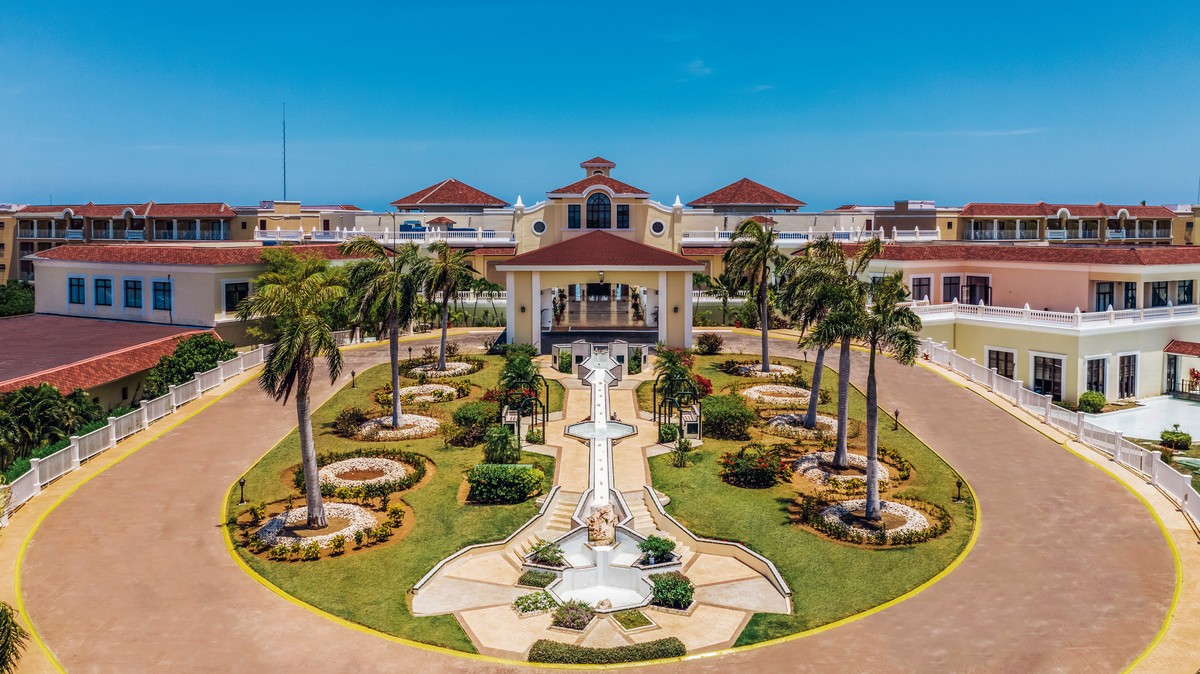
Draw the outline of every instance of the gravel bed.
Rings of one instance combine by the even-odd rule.
[[[403,479],[408,472],[403,463],[380,457],[355,457],[329,464],[319,469],[318,473],[321,484],[331,484],[338,487],[352,487],[394,481]],[[384,475],[366,480],[352,480],[339,477],[339,475],[355,471],[382,471]]]
[[[458,376],[469,373],[472,369],[472,365],[469,363],[454,361],[446,362],[446,370],[438,370],[436,364],[420,366],[412,368],[411,372],[416,373],[423,373],[430,378],[441,378]]]
[[[821,414],[816,414],[816,428],[810,429],[803,426],[805,414],[795,413],[774,415],[767,423],[767,431],[775,435],[796,439],[814,439],[822,434],[827,437],[836,434],[838,422],[836,418]]]
[[[457,396],[457,390],[451,386],[440,384],[424,384],[422,385],[403,387],[398,390],[398,392],[402,401],[416,401],[439,402],[447,400],[454,400]],[[440,392],[441,397],[437,396]]]
[[[887,531],[889,538],[900,533],[923,531],[931,526],[928,520],[923,513],[911,507],[893,502],[880,500],[881,511],[906,519],[904,525]],[[838,502],[822,511],[821,516],[831,522],[840,524],[860,533],[870,536],[873,532],[860,527],[846,525],[841,519],[842,516],[865,507],[865,498]]]
[[[322,548],[329,547],[336,536],[345,536],[347,541],[352,541],[356,531],[377,527],[376,518],[367,509],[354,504],[325,502],[324,508],[327,519],[337,517],[347,519],[350,523],[347,527],[335,532],[318,536],[306,537],[295,536],[285,533],[284,526],[302,524],[307,521],[307,506],[294,508],[269,519],[254,535],[267,545],[273,547],[279,544],[289,545],[298,542],[303,546],[315,542]]]
[[[824,484],[830,481],[845,481],[853,479],[865,480],[865,476],[832,474],[821,466],[822,462],[827,465],[832,464],[836,452],[823,451],[806,454],[796,459],[793,465],[793,470],[810,480],[819,484]],[[868,464],[866,456],[852,453],[848,457],[850,465],[865,470]],[[890,478],[889,468],[877,459],[877,482],[887,482]]]
[[[795,368],[789,366],[778,364],[769,364],[769,372],[763,372],[760,364],[755,364],[743,365],[736,368],[734,372],[741,376],[764,377],[771,377],[783,375],[790,375],[795,373]]]
[[[760,384],[748,388],[742,391],[742,395],[748,399],[761,403],[787,405],[801,403],[807,405],[811,392],[807,389],[795,386],[776,384]]]
[[[401,414],[400,419],[400,427],[392,428],[390,415],[372,419],[363,424],[360,428],[360,433],[369,437],[374,432],[374,438],[380,440],[397,440],[421,438],[428,437],[436,433],[440,425],[439,421],[431,417],[413,414]]]

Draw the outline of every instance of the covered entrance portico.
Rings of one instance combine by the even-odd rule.
[[[692,273],[704,270],[702,265],[677,254],[602,231],[596,231],[517,256],[495,267],[505,274],[508,294],[507,323],[510,343],[530,343],[542,349],[543,333],[590,331],[619,332],[645,332],[645,341],[660,341],[672,346],[686,346],[691,344],[692,304]]]

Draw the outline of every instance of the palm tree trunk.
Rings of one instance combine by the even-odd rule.
[[[819,402],[819,392],[825,354],[825,346],[818,346],[811,383],[810,401],[803,424],[805,428],[812,429],[816,427],[816,421],[817,409]]]
[[[850,337],[843,337],[840,344],[839,361],[838,409],[837,442],[834,461],[834,465],[839,468],[848,468],[847,428],[848,424],[848,403],[850,384]]]
[[[309,393],[306,386],[297,389],[295,398],[302,457],[302,464],[306,490],[307,526],[311,528],[324,528],[327,524],[321,493],[313,436],[310,409]]]
[[[439,365],[438,369],[444,371],[446,368],[446,348],[448,329],[448,314],[449,306],[448,293],[444,293],[443,296],[441,312],[442,327],[440,343],[439,360]]]
[[[389,351],[391,366],[392,402],[392,428],[398,428],[400,424],[401,410],[401,404],[399,391],[399,327],[396,315],[394,311],[389,318]]]
[[[877,434],[878,420],[877,387],[875,369],[876,346],[873,342],[870,347],[869,366],[867,381],[866,402],[867,406],[866,417],[866,452],[867,460],[866,479],[867,485],[865,511],[866,518],[870,520],[881,520],[881,514],[878,483],[877,450]]]
[[[769,315],[766,270],[759,285],[760,306],[761,336],[762,372],[769,373],[770,371],[768,348],[769,336],[768,336],[770,316]]]
[[[728,302],[728,298],[723,297],[721,301],[722,311],[722,326],[728,325],[727,312]]]

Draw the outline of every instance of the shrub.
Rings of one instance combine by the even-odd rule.
[[[668,573],[653,574],[649,577],[653,585],[652,590],[652,603],[656,605],[680,610],[688,608],[693,601],[694,585],[686,576],[679,572],[670,572]]]
[[[331,539],[331,554],[335,556],[343,554],[345,550],[346,538],[345,536],[340,534]]]
[[[369,419],[366,411],[356,406],[348,406],[338,413],[333,422],[333,429],[336,434],[342,437],[348,438],[352,438],[359,432],[359,428]],[[386,409],[391,409],[390,392],[387,397],[389,398],[386,405],[380,405]]]
[[[665,538],[651,535],[638,544],[638,549],[646,556],[648,564],[660,563],[669,561],[671,553],[675,550],[676,545],[675,542]]]
[[[697,392],[700,398],[705,398],[712,395],[713,391],[713,385],[711,380],[701,375],[697,374],[693,376],[693,380],[697,389]]]
[[[248,506],[245,512],[248,514],[252,524],[259,524],[265,516],[267,507],[265,503],[260,502],[260,503]]]
[[[361,547],[365,538],[365,534],[363,530],[359,529],[354,532],[353,539],[356,547]]]
[[[710,396],[705,400],[702,409],[704,429],[706,435],[717,439],[744,440],[750,439],[748,431],[755,418],[753,411],[747,406],[742,396],[737,394]]]
[[[587,603],[580,600],[571,600],[557,607],[554,612],[552,622],[553,626],[581,631],[587,627],[596,614]]]
[[[604,648],[583,647],[545,639],[536,641],[529,651],[528,660],[535,663],[587,664],[609,664],[644,661],[685,656],[687,648],[677,637],[671,637],[638,644]]]
[[[461,433],[455,438],[455,443],[464,446],[473,446],[478,444],[483,438],[487,428],[499,418],[499,406],[493,402],[473,401],[465,404],[455,410],[452,416],[453,423],[461,429]]]
[[[506,426],[498,425],[491,425],[485,434],[484,461],[489,464],[517,464],[520,460],[520,451],[517,446],[511,430]]]
[[[286,559],[289,555],[289,548],[286,544],[280,543],[270,549],[268,556],[273,559],[279,560]]]
[[[783,452],[789,449],[789,445],[780,443],[768,447],[756,442],[744,446],[736,452],[725,452],[719,460],[719,475],[724,481],[735,486],[749,488],[767,488],[775,485],[777,481],[790,477],[791,471],[790,465],[783,458]]]
[[[746,301],[737,309],[731,312],[736,320],[740,320],[744,328],[755,329],[759,327],[759,309],[757,301]]]
[[[460,346],[458,342],[454,341],[448,341],[445,346],[445,353],[448,358],[452,358],[458,356],[460,352]]]
[[[678,438],[672,451],[672,465],[677,468],[682,468],[687,466],[687,457],[692,448],[692,442],[685,438]]]
[[[830,393],[828,389],[822,388],[818,390],[818,405],[825,405],[830,403],[832,398]]]
[[[613,614],[613,618],[626,630],[630,630],[649,626],[653,624],[641,611],[634,609],[621,611]]]
[[[400,505],[394,505],[387,509],[388,522],[393,527],[400,527],[403,522],[405,514],[405,509]]]
[[[143,397],[147,399],[156,398],[167,393],[170,385],[179,385],[191,380],[195,373],[211,370],[221,362],[230,360],[237,356],[236,350],[231,342],[225,341],[210,333],[203,333],[189,337],[178,342],[171,355],[161,357],[158,363],[148,371],[143,386]]]
[[[527,432],[525,438],[526,442],[536,445],[542,445],[545,441],[544,432],[542,428],[538,427],[531,427]]]
[[[557,576],[554,572],[538,570],[528,570],[523,573],[518,580],[518,584],[526,586],[544,588],[556,580]]]
[[[662,444],[667,444],[675,442],[679,434],[678,426],[672,423],[665,423],[660,426],[658,432],[658,441]]]
[[[553,610],[557,607],[557,603],[549,593],[544,591],[523,594],[513,601],[512,605],[519,613],[524,614],[536,612]]]
[[[1192,442],[1192,438],[1190,434],[1179,430],[1179,424],[1173,424],[1173,430],[1165,429],[1160,433],[1160,444],[1165,448],[1183,451],[1189,450]]]
[[[288,546],[288,554],[289,558],[294,557],[299,557],[303,551],[303,547],[301,542],[295,541]]]
[[[374,530],[375,538],[380,542],[386,542],[393,535],[393,531],[388,522],[382,522]]]
[[[558,359],[558,370],[563,373],[571,373],[573,363],[571,351],[560,351]]]
[[[301,555],[301,561],[315,561],[319,559],[320,551],[319,545],[315,542],[311,542],[303,547]]]
[[[643,351],[641,347],[636,347],[629,350],[629,359],[627,364],[628,374],[632,375],[639,374],[642,370]]]
[[[478,464],[468,471],[467,480],[470,488],[468,500],[477,503],[515,503],[522,502],[539,490],[545,477],[543,471],[535,467],[498,464]]]
[[[700,334],[696,340],[696,352],[701,355],[715,355],[720,353],[723,347],[724,342],[723,338],[720,334],[712,332],[705,332]]]
[[[537,542],[531,547],[530,553],[530,557],[533,562],[544,565],[558,567],[563,565],[564,556],[562,548],[558,544],[539,538]]]

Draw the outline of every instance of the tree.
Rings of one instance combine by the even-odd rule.
[[[25,386],[0,396],[0,463],[5,469],[16,459],[30,456],[35,449],[64,440],[81,427],[105,418],[105,411],[98,403],[94,403],[85,391],[77,389],[64,397],[52,384],[45,383],[35,386]]]
[[[146,399],[156,398],[167,393],[170,385],[180,385],[192,379],[195,373],[209,371],[221,362],[233,359],[237,355],[233,343],[225,341],[210,333],[200,333],[179,341],[170,355],[163,356],[156,365],[149,370],[143,385],[142,397]]]
[[[896,271],[870,286],[873,301],[865,316],[862,337],[869,347],[869,359],[866,398],[867,489],[865,515],[870,520],[881,520],[877,473],[878,441],[878,401],[876,371],[876,355],[882,353],[892,357],[902,364],[911,365],[919,353],[920,318],[906,302],[908,295],[902,271]]]
[[[275,317],[275,339],[259,379],[260,386],[274,398],[286,402],[294,392],[300,439],[302,465],[306,489],[307,525],[311,528],[324,528],[327,524],[321,496],[312,427],[309,394],[317,357],[325,357],[331,383],[336,381],[342,366],[342,358],[330,319],[331,307],[346,300],[347,292],[342,276],[328,271],[316,261],[305,260],[287,272],[266,272],[255,280],[257,292],[244,299],[238,306],[238,317],[243,321],[264,317]]]
[[[429,245],[431,256],[422,260],[422,275],[426,294],[431,302],[440,302],[441,331],[438,370],[446,370],[446,346],[449,321],[449,303],[477,272],[471,264],[469,250],[454,250],[444,241],[436,241]]]
[[[17,670],[17,665],[27,644],[28,632],[17,622],[17,611],[11,606],[5,602],[0,602],[0,674],[14,674]]]
[[[768,301],[768,286],[771,280],[772,269],[781,266],[786,260],[776,245],[777,234],[770,225],[764,226],[759,219],[751,218],[741,223],[734,231],[730,245],[724,255],[725,264],[730,274],[757,288],[760,315],[762,372],[770,372],[769,347],[770,307]]]
[[[409,324],[415,316],[417,300],[420,292],[420,280],[417,275],[420,259],[419,248],[414,244],[409,244],[393,253],[376,240],[368,237],[357,237],[340,244],[339,249],[343,255],[364,256],[350,266],[348,277],[352,292],[353,322],[361,330],[368,330],[380,338],[386,333],[389,341],[392,391],[399,391],[399,334],[401,327]],[[401,395],[392,395],[392,428],[401,426]]]
[[[272,272],[289,276],[299,273],[302,268],[306,269],[313,268],[332,275],[341,276],[342,271],[331,266],[330,261],[314,252],[296,253],[290,245],[264,247],[261,256],[266,265],[266,273]],[[341,302],[322,308],[326,319],[336,331],[351,329],[351,314],[349,303]],[[258,324],[250,326],[247,330],[248,334],[264,342],[269,343],[274,341],[273,317],[265,317]]]
[[[0,286],[0,317],[34,313],[34,288],[32,284],[19,280],[10,280],[5,284]]]
[[[738,291],[739,287],[738,279],[726,272],[714,277],[709,277],[707,285],[707,293],[721,302],[722,320],[723,325],[728,325],[728,305],[730,300],[735,296]]]

